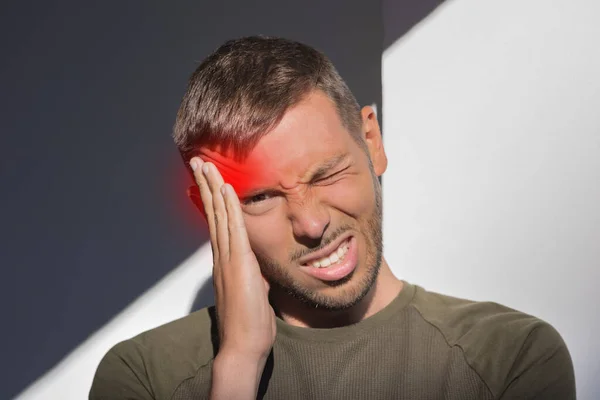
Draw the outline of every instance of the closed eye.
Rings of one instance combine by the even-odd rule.
[[[326,182],[338,177],[342,172],[346,171],[346,170],[351,167],[347,167],[330,175],[325,177],[314,180],[314,182],[319,183]]]

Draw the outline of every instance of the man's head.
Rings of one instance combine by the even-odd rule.
[[[201,146],[221,146],[227,150],[232,150],[236,157],[244,157],[251,148],[279,122],[287,110],[315,90],[321,90],[334,102],[344,125],[358,142],[357,134],[361,127],[360,108],[355,98],[328,58],[317,50],[300,43],[280,38],[249,37],[226,42],[202,62],[192,76],[178,113],[173,135],[175,141],[186,163],[195,155]]]
[[[252,37],[227,42],[203,62],[192,76],[175,123],[174,138],[186,163],[195,155],[214,163],[226,181],[233,185],[240,198],[250,242],[265,276],[274,290],[291,296],[313,307],[340,310],[353,306],[366,295],[376,279],[382,257],[381,220],[381,190],[377,177],[385,171],[387,164],[375,113],[371,107],[360,109],[354,97],[329,60],[316,50],[299,43],[277,38]],[[345,257],[354,257],[352,271],[340,279],[330,280],[316,278],[328,270],[323,268],[315,275],[312,253],[339,242],[350,249]]]

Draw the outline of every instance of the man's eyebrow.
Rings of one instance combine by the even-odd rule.
[[[350,153],[344,153],[333,157],[325,161],[318,166],[312,173],[311,180],[313,180],[321,178],[332,169],[346,161],[350,158]]]

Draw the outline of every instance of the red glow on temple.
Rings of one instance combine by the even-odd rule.
[[[261,157],[255,154],[241,162],[234,159],[234,157],[227,157],[217,152],[204,149],[200,152],[200,158],[205,162],[211,162],[218,170],[226,183],[231,184],[240,199],[245,198],[257,190],[263,188],[268,187],[269,183],[268,179],[269,175],[267,170],[268,166],[268,162],[265,157]],[[188,195],[200,210],[206,219],[206,216],[197,185],[192,185],[188,190]]]

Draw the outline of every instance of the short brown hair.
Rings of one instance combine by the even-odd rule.
[[[281,38],[253,36],[228,41],[205,59],[192,75],[178,112],[173,134],[174,140],[186,164],[197,154],[200,146],[220,146],[224,151],[233,150],[235,156],[243,158],[261,138],[276,126],[288,109],[296,104],[314,90],[321,90],[333,101],[343,124],[362,149],[366,147],[360,135],[361,121],[359,104],[331,62],[324,54],[305,44]]]

